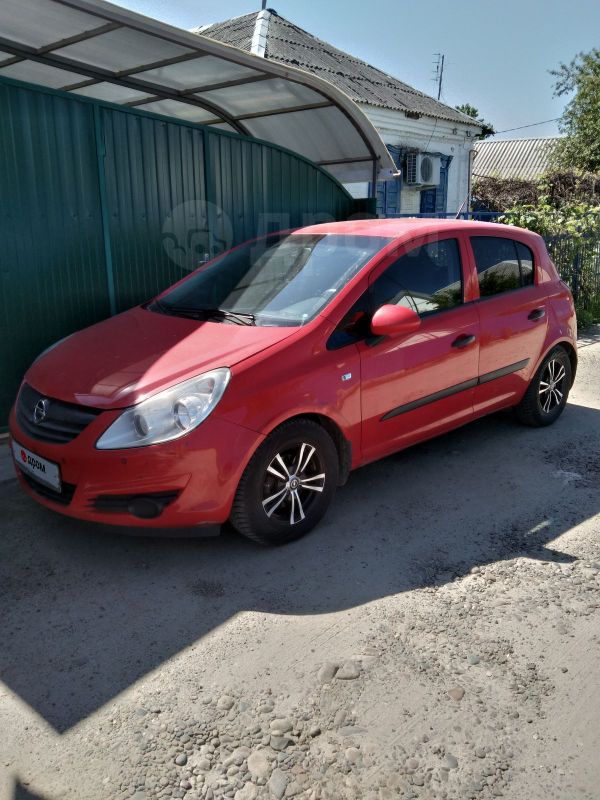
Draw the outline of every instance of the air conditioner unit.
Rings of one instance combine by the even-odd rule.
[[[406,159],[406,170],[405,179],[407,184],[423,186],[437,186],[440,181],[441,160],[439,156],[433,156],[422,153],[408,153]]]

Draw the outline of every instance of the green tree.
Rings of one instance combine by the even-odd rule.
[[[456,109],[466,115],[473,118],[478,124],[482,126],[482,133],[475,138],[484,139],[494,134],[495,131],[492,125],[479,116],[479,112],[477,108],[468,103],[465,103],[456,107]]]
[[[580,53],[568,64],[561,64],[558,69],[550,72],[555,77],[554,94],[558,97],[573,93],[575,94],[567,104],[559,122],[559,128],[565,137],[558,142],[553,154],[553,159],[556,166],[600,174],[600,49],[596,48],[587,53]]]

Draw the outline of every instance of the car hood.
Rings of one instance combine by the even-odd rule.
[[[73,334],[44,353],[33,363],[25,377],[26,382],[43,394],[65,401],[103,408],[121,408],[134,404],[159,391],[186,379],[218,367],[230,367],[298,332],[298,328],[249,326],[207,321],[199,321],[155,313],[138,307]]]

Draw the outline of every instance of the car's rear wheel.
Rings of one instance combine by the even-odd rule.
[[[325,429],[317,423],[307,419],[297,419],[285,423],[271,433],[258,449],[248,465],[240,481],[232,509],[231,522],[240,533],[261,544],[275,545],[289,542],[306,534],[320,521],[330,504],[338,482],[339,467],[337,450],[333,441]]]
[[[532,380],[524,397],[516,409],[518,418],[522,423],[536,427],[549,425],[556,421],[563,411],[567,401],[572,382],[572,369],[570,359],[564,348],[558,346],[544,360]]]

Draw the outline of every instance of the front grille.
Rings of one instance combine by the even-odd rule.
[[[90,501],[90,505],[96,510],[101,512],[128,513],[130,505],[137,500],[148,500],[154,502],[161,511],[176,499],[180,491],[171,491],[157,492],[140,494],[100,495]]]
[[[100,409],[93,408],[65,402],[44,396],[28,385],[24,383],[19,394],[16,405],[16,415],[19,426],[30,437],[37,440],[54,443],[67,443],[74,439],[101,413]],[[37,424],[34,420],[34,411],[38,402],[47,400],[46,417]]]
[[[62,487],[60,492],[38,481],[30,475],[22,470],[20,470],[22,476],[31,489],[39,495],[44,498],[63,505],[69,505],[73,497],[76,487],[75,485],[63,482]]]

